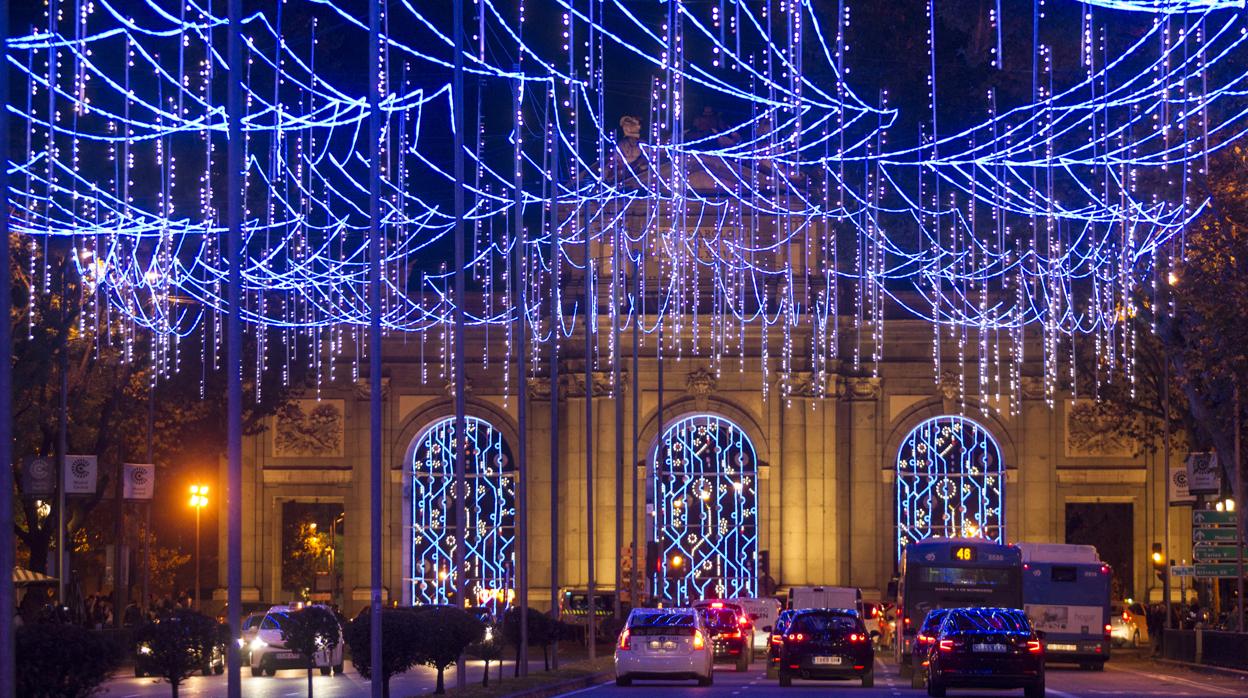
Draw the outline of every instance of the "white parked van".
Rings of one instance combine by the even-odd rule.
[[[764,651],[768,649],[769,638],[783,606],[778,599],[770,597],[760,598],[736,598],[729,600],[741,606],[743,610],[751,619],[753,626],[753,646],[756,651]]]
[[[861,616],[861,603],[862,597],[860,589],[852,587],[816,586],[806,586],[804,587],[792,587],[790,591],[790,608],[795,610],[828,608],[837,609],[849,609],[857,611]]]

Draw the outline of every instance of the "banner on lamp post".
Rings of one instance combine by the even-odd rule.
[[[45,458],[29,458],[25,463],[21,473],[21,481],[22,495],[27,498],[47,498],[55,494],[56,488],[56,472],[53,463]]]
[[[1170,504],[1194,504],[1196,501],[1196,496],[1191,493],[1188,484],[1188,476],[1186,467],[1175,467],[1170,469],[1168,486],[1169,500]]]
[[[97,488],[98,470],[97,455],[67,455],[64,461],[63,478],[66,495],[87,495],[94,494]]]
[[[140,464],[124,463],[123,498],[129,500],[152,500],[154,490],[155,468],[154,464]]]
[[[1216,452],[1190,453],[1186,460],[1186,465],[1189,493],[1193,495],[1204,494],[1219,494],[1221,490],[1221,471]]]

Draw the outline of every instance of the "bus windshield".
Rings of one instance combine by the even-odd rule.
[[[967,586],[979,587],[984,586],[1005,586],[1010,584],[1014,573],[1008,568],[997,567],[993,568],[979,567],[920,567],[915,581],[920,584]]]

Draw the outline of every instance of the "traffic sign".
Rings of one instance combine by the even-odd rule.
[[[1174,565],[1170,567],[1170,576],[1175,577],[1195,577],[1195,567],[1190,565]]]
[[[1193,565],[1196,577],[1226,577],[1235,578],[1237,575],[1237,563],[1200,564]]]
[[[1219,525],[1234,526],[1236,523],[1236,512],[1230,511],[1194,510],[1192,513],[1192,520],[1193,526],[1212,526]]]
[[[1234,543],[1237,539],[1237,531],[1233,528],[1198,528],[1193,530],[1192,538],[1195,543],[1210,542],[1227,542]]]
[[[1235,545],[1225,545],[1209,544],[1198,544],[1193,547],[1193,556],[1197,561],[1203,562],[1235,561],[1237,556]],[[1244,547],[1244,556],[1248,558],[1248,547]]]

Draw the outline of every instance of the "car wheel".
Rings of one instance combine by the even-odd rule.
[[[134,676],[137,678],[143,678],[146,676],[146,672],[136,665],[134,669]]]
[[[873,670],[869,670],[862,676],[861,681],[861,686],[864,688],[870,688],[874,686],[874,681]]]
[[[251,668],[251,675],[254,677],[259,677],[265,675],[265,669],[262,667],[253,665]]]
[[[332,670],[330,666],[319,667],[320,675],[327,676],[331,675]]]
[[[773,665],[769,662],[768,666],[766,670],[766,678],[773,679],[777,678],[778,674],[778,669]]]
[[[735,670],[739,673],[748,671],[750,662],[748,656],[742,653],[739,657],[736,663]]]
[[[899,665],[898,669],[900,678],[911,678],[915,673],[913,665],[902,661]]]
[[[335,675],[339,675],[343,674],[344,669],[343,662],[333,666],[333,672]]]
[[[912,672],[911,681],[911,689],[923,689],[925,686],[925,679],[921,672],[916,671]]]
[[[944,698],[946,694],[946,690],[944,686],[929,680],[926,687],[927,695],[936,698]]]
[[[1133,633],[1132,642],[1132,647],[1137,649],[1140,645],[1140,635],[1138,630]]]
[[[703,677],[698,677],[698,685],[704,687],[709,687],[713,685],[713,673]]]
[[[226,668],[226,664],[223,662],[214,667],[214,674],[220,675],[224,674]]]
[[[785,672],[781,671],[779,674],[779,686],[783,688],[787,688],[792,686],[792,677]]]
[[[1024,688],[1024,694],[1025,698],[1044,698],[1045,694],[1045,685],[1043,681],[1039,681]]]
[[[626,676],[617,676],[615,680],[616,685],[620,687],[628,687],[632,685],[632,679]]]

